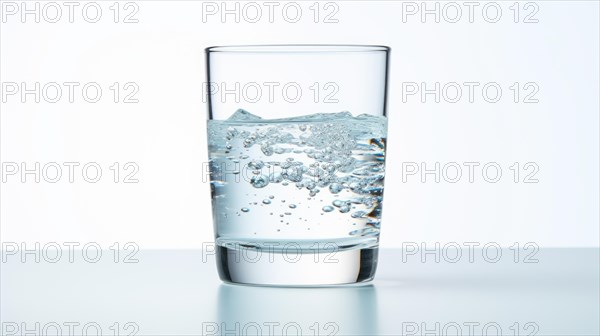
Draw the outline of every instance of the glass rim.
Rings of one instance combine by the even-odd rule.
[[[368,45],[346,44],[266,44],[262,45],[237,45],[213,46],[205,48],[205,53],[213,53],[217,52],[224,53],[301,53],[335,53],[339,52],[350,53],[379,52],[390,52],[392,48],[382,45]]]

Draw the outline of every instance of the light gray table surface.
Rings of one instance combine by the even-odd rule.
[[[72,264],[65,255],[56,263],[28,256],[25,263],[16,255],[4,255],[0,269],[0,317],[4,335],[25,335],[25,329],[39,335],[54,335],[58,326],[62,335],[95,335],[99,330],[101,335],[214,335],[218,334],[279,335],[497,335],[600,335],[599,315],[600,286],[599,271],[599,249],[540,249],[531,260],[506,249],[496,263],[482,257],[482,250],[474,250],[472,263],[466,249],[456,264],[442,257],[437,263],[434,255],[425,255],[426,260],[398,249],[382,249],[376,279],[369,286],[325,288],[274,288],[225,285],[218,279],[214,256],[201,250],[141,250],[134,255],[135,263],[124,263],[124,253],[115,258],[114,251],[105,250],[100,261],[93,263],[85,260],[75,251]]]

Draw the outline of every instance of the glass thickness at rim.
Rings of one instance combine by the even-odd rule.
[[[216,46],[208,47],[204,50],[208,53],[220,52],[227,53],[339,53],[337,52],[346,53],[384,52],[390,52],[391,48],[387,46],[377,45],[346,45],[342,44],[338,45],[332,44],[283,44],[279,45],[242,45]]]

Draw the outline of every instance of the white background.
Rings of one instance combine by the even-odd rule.
[[[73,183],[69,183],[65,166],[59,183],[35,182],[33,174],[23,183],[19,174],[6,176],[1,186],[1,240],[5,242],[97,242],[106,248],[115,242],[135,242],[142,248],[194,248],[213,240],[209,185],[203,181],[202,163],[207,161],[205,124],[206,107],[201,94],[205,76],[203,48],[214,45],[292,43],[380,44],[392,47],[388,109],[389,129],[387,172],[381,242],[383,247],[401,247],[403,242],[480,242],[496,242],[505,246],[533,241],[540,246],[599,246],[599,7],[596,1],[537,1],[536,23],[524,23],[525,16],[533,11],[522,2],[516,24],[513,2],[497,2],[503,11],[497,23],[484,20],[495,16],[491,8],[485,18],[480,10],[487,2],[479,2],[469,23],[468,8],[459,2],[463,12],[458,23],[449,23],[455,12],[441,13],[439,24],[431,14],[422,23],[419,14],[404,16],[407,5],[393,1],[335,1],[337,23],[324,23],[324,1],[316,24],[311,2],[298,2],[303,14],[297,23],[287,23],[279,10],[286,2],[279,2],[271,24],[265,11],[259,23],[236,22],[231,14],[223,22],[218,15],[203,17],[202,1],[137,1],[136,23],[122,23],[128,11],[120,2],[120,15],[114,23],[113,2],[97,2],[104,12],[97,23],[87,23],[80,12],[86,2],[78,2],[71,24],[66,6],[58,23],[35,22],[35,16],[8,15],[2,1],[0,78],[5,92],[5,83],[32,83],[97,82],[104,92],[98,104],[87,103],[77,88],[73,104],[64,95],[58,103],[36,102],[31,94],[23,104],[19,95],[7,96],[1,107],[1,160],[4,166],[25,163],[30,170],[35,164],[78,162]],[[436,83],[497,82],[503,90],[499,103],[487,103],[477,89],[472,104],[464,92],[459,103],[435,102],[430,94],[424,104],[418,95],[402,98],[405,82],[427,83],[429,89]],[[458,183],[436,182],[431,174],[423,184],[419,175],[401,177],[405,162],[436,164],[478,162],[473,183],[469,183],[466,166]],[[111,84],[133,82],[139,86],[138,103],[113,103]],[[523,103],[524,90],[515,104],[510,86],[515,82],[537,84],[536,103]],[[98,183],[84,181],[80,168],[89,161],[98,163],[104,172]],[[495,161],[503,170],[498,183],[486,182],[481,173],[482,165]],[[123,184],[126,162],[135,162],[139,183]],[[536,183],[523,183],[528,161],[537,164]],[[120,183],[113,182],[113,162],[120,162]],[[519,183],[513,182],[514,172],[509,167],[520,162]]]

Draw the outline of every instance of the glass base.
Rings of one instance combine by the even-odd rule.
[[[247,249],[237,249],[218,245],[216,254],[219,277],[226,283],[265,286],[286,286],[293,287],[346,285],[366,283],[372,280],[376,271],[378,252],[378,247],[373,247],[331,252],[333,253],[305,251],[301,253],[294,252],[274,251],[269,252]]]

